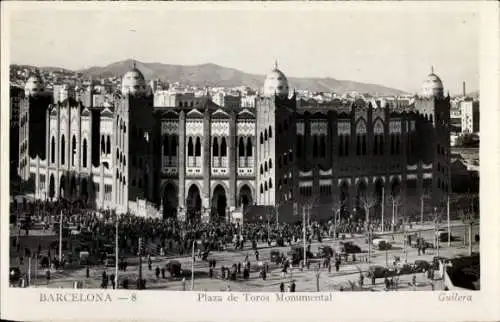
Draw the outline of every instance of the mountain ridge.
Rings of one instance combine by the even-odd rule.
[[[83,78],[115,77],[119,77],[129,70],[135,65],[144,75],[146,80],[159,79],[162,81],[172,83],[178,82],[196,86],[225,87],[247,86],[254,89],[262,87],[266,76],[257,74],[247,73],[235,68],[226,67],[210,62],[194,65],[184,65],[168,64],[157,62],[143,62],[130,59],[126,59],[103,66],[94,66],[83,69],[75,70],[75,72],[81,73]],[[348,80],[340,80],[330,77],[287,77],[291,88],[295,88],[301,90],[309,90],[315,92],[333,92],[342,93],[354,91],[361,93],[366,93],[382,95],[394,95],[409,94],[405,91],[377,84],[359,82]]]

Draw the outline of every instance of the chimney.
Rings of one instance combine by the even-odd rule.
[[[465,98],[466,94],[466,84],[464,80],[463,85],[463,95]]]

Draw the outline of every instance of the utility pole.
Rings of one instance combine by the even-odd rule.
[[[439,227],[439,219],[437,211],[437,207],[434,207],[434,212],[435,230],[435,236],[437,253],[437,257],[439,257],[439,255],[440,249],[439,251],[440,245],[440,236],[438,235]]]
[[[139,289],[142,289],[143,284],[142,279],[142,237],[139,237],[138,243],[139,245],[139,249],[138,253],[139,257]]]
[[[368,263],[371,263],[371,257],[372,249],[371,251],[372,237],[372,231],[370,227],[368,225]]]
[[[275,209],[276,221],[276,227],[280,226],[279,225],[279,208],[280,204],[279,201],[276,205]]]
[[[385,226],[384,221],[385,203],[385,188],[386,187],[382,186],[382,195],[381,212],[381,221],[382,225],[381,228],[381,232],[384,233]]]
[[[451,236],[450,211],[450,197],[448,193],[447,200],[447,223],[448,241],[448,247],[452,246],[451,245]]]
[[[394,233],[395,227],[394,228],[395,224],[395,200],[393,195],[392,200],[392,218],[391,229],[392,233]]]
[[[28,259],[28,274],[27,285],[25,286],[29,287],[31,284],[31,256],[29,256]]]
[[[195,290],[194,289],[194,271],[195,253],[195,246],[196,240],[193,240],[192,247],[192,257],[191,274],[191,291]]]
[[[63,217],[63,211],[61,210],[60,214],[59,231],[59,262],[62,263],[62,235]]]
[[[424,196],[422,193],[420,200],[421,198],[420,202],[421,200],[420,207],[420,222],[422,226],[424,222]]]
[[[304,267],[305,265],[307,260],[306,253],[306,209],[304,205],[303,210],[303,249],[304,263]]]
[[[118,269],[119,253],[118,236],[119,222],[118,215],[116,214],[115,233],[115,288],[118,289]]]

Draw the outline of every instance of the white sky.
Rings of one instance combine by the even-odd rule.
[[[64,67],[72,69],[106,65],[115,61],[131,58],[141,61],[191,65],[209,62],[255,74],[265,74],[272,68],[275,58],[287,76],[304,77],[327,77],[380,84],[412,92],[420,91],[421,84],[433,65],[451,94],[462,93],[462,81],[466,81],[468,92],[479,88],[478,48],[479,44],[479,15],[469,10],[444,10],[442,6],[424,10],[406,9],[393,10],[374,3],[363,10],[336,6],[319,9],[295,5],[275,7],[271,5],[245,6],[245,11],[232,5],[203,6],[187,5],[126,6],[108,5],[96,9],[84,4],[78,8],[61,5],[57,6],[66,10],[54,10],[54,6],[14,12],[10,15],[11,63]]]

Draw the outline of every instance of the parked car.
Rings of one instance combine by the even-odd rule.
[[[166,265],[166,271],[170,273],[172,277],[180,277],[182,272],[181,268],[181,264],[180,262],[175,260],[170,260]]]
[[[377,239],[373,240],[373,246],[379,250],[388,250],[392,248],[392,245],[388,240],[379,238],[380,239]]]
[[[413,272],[415,271],[411,264],[404,264],[400,266],[399,266],[397,270],[397,272],[399,275],[403,275],[415,273]]]
[[[334,252],[333,248],[327,245],[320,245],[318,248],[317,257],[320,258],[330,258],[334,256]]]
[[[276,250],[272,250],[270,253],[270,261],[277,264],[281,262],[282,258],[282,256],[281,252]]]
[[[390,273],[388,269],[386,267],[379,265],[371,265],[365,275],[367,278],[371,278],[373,277],[378,278],[382,278],[389,277]]]
[[[14,284],[18,283],[21,277],[21,272],[19,268],[20,267],[10,267],[9,272],[9,278],[10,284]]]
[[[355,244],[351,242],[341,242],[341,252],[343,253],[350,254],[357,253],[361,253],[361,248]]]
[[[430,269],[431,265],[428,261],[424,260],[416,260],[414,263],[414,267],[415,271],[420,272],[426,271]]]

